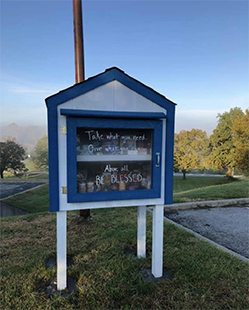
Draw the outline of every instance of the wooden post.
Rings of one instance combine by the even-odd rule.
[[[137,209],[137,257],[141,258],[145,258],[146,256],[146,206],[138,206]]]
[[[57,213],[57,290],[64,290],[67,286],[67,212],[65,211],[60,211],[58,212]]]
[[[155,205],[153,209],[153,234],[152,239],[153,237],[152,244],[152,273],[156,279],[163,275],[163,243],[164,211],[164,205]]]

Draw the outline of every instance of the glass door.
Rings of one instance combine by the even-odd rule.
[[[89,119],[85,119],[70,117],[68,120],[68,176],[69,202],[130,199],[139,199],[156,197],[160,197],[161,177],[160,159],[162,139],[162,126],[161,121],[121,120]]]

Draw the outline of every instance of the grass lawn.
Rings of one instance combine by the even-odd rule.
[[[180,202],[221,199],[249,197],[249,181],[241,180],[231,180],[226,178],[188,177],[185,181],[180,177],[174,177],[174,202]],[[36,189],[4,200],[5,203],[22,209],[31,213],[44,212],[48,211],[49,209],[48,184]]]
[[[248,265],[231,256],[220,251],[190,234],[170,224],[165,223],[164,240],[164,267],[173,272],[173,280],[156,284],[144,283],[140,276],[140,268],[151,268],[151,215],[147,214],[147,258],[141,259],[126,256],[123,251],[128,247],[136,248],[136,208],[117,208],[113,209],[91,210],[95,221],[78,223],[76,219],[78,212],[68,212],[68,254],[73,260],[73,266],[68,268],[68,275],[76,280],[79,289],[78,293],[65,298],[59,297],[50,297],[45,293],[45,289],[56,275],[56,269],[45,269],[45,258],[56,257],[56,219],[55,214],[35,214],[2,219],[1,227],[2,231],[1,238],[1,309],[7,310],[12,309],[18,310],[37,309],[44,310],[63,309],[180,309],[188,310],[197,309],[207,310],[224,309],[248,309],[249,299],[249,289],[248,285],[249,271]]]
[[[239,198],[244,198],[249,197],[249,180],[238,180],[220,179],[218,178],[217,182],[222,180],[223,183],[219,184],[212,184],[209,179],[209,185],[206,179],[203,184],[204,178],[194,178],[198,180],[200,185],[196,184],[196,187],[191,187],[196,181],[189,180],[189,188],[187,191],[187,183],[185,189],[181,191],[174,191],[173,199],[175,203],[178,202],[201,201],[210,200],[226,199]]]
[[[4,199],[5,203],[11,206],[13,206],[28,212],[30,213],[34,213],[45,212],[49,211],[49,193],[48,184],[46,184],[36,189],[28,191],[22,194],[14,196],[10,198]]]
[[[44,181],[44,182],[48,181],[49,177],[48,174],[38,173],[29,174],[20,176],[14,176],[13,174],[9,173],[4,173],[4,178],[0,180],[0,182],[21,182],[19,181],[23,182],[28,181],[28,182],[33,181],[33,182],[40,181]]]
[[[183,178],[179,176],[174,176],[174,184],[173,182],[174,188],[174,193],[177,193],[190,190],[209,186],[216,185],[220,185],[232,183],[237,182],[237,179],[231,179],[224,177],[197,177],[187,176],[186,180],[183,180]]]

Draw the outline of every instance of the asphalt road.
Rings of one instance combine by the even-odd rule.
[[[176,222],[223,246],[245,257],[249,258],[249,206],[247,207],[235,207],[215,208],[194,210],[180,211],[177,213],[167,214],[166,217]]]

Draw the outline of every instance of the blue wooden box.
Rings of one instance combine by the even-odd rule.
[[[157,204],[171,204],[173,188],[173,151],[175,104],[160,94],[116,68],[111,68],[100,74],[60,92],[46,99],[48,111],[49,161],[50,212],[84,209]]]

